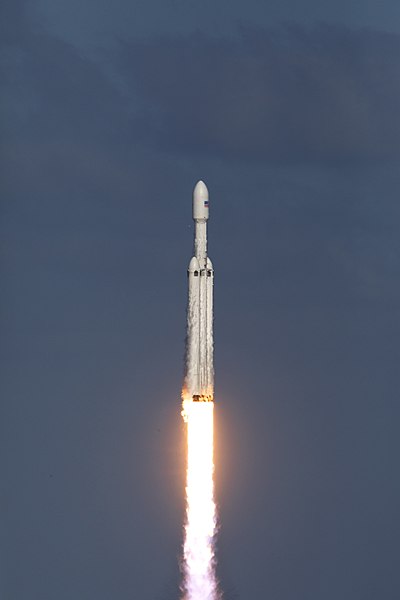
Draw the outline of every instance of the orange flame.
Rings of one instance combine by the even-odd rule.
[[[186,493],[187,504],[186,509],[185,537],[183,550],[184,556],[184,566],[183,600],[219,600],[218,587],[215,573],[214,538],[216,531],[216,507],[214,499],[214,487],[213,476],[214,472],[213,455],[213,413],[214,405],[213,401],[195,402],[190,398],[185,397],[183,392],[183,400],[182,415],[187,425],[187,470]]]

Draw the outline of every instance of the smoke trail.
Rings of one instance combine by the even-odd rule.
[[[190,400],[184,400],[182,414],[187,425],[187,460],[185,536],[183,550],[183,569],[182,600],[216,600],[220,598],[215,571],[215,561],[216,507],[214,499],[214,488],[213,475],[214,471],[213,456],[213,402],[194,402]]]

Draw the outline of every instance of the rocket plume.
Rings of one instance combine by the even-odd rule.
[[[183,565],[182,600],[219,600],[218,584],[215,572],[215,541],[217,516],[214,498],[213,429],[213,415],[214,405],[213,396],[214,380],[213,357],[213,282],[214,274],[211,261],[207,255],[208,190],[203,182],[199,181],[194,189],[193,200],[193,217],[195,224],[194,254],[188,268],[188,296],[185,380],[182,394],[183,402],[182,414],[187,428],[186,517],[183,550]]]
[[[214,540],[216,529],[216,508],[214,500],[213,463],[213,402],[196,402],[183,400],[183,415],[187,425],[187,450],[186,511],[185,536],[183,552],[183,573],[184,577],[183,586],[184,600],[218,600],[218,589],[215,571]]]

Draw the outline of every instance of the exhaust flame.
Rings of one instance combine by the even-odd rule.
[[[214,500],[214,488],[213,475],[214,471],[213,456],[213,402],[195,402],[183,399],[182,415],[187,425],[187,460],[185,536],[183,551],[183,600],[216,600],[220,599],[215,572],[215,560],[214,539],[216,531],[216,506]]]

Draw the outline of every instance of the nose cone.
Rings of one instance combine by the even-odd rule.
[[[197,258],[198,257],[192,257],[188,267],[188,272],[190,273],[194,273],[196,270],[198,274],[200,270],[200,266],[199,261]]]
[[[209,194],[208,195],[208,190],[206,184],[201,180],[199,180],[196,185],[194,189],[193,196],[194,199],[204,199],[208,200]]]
[[[204,182],[200,180],[196,185],[193,192],[193,220],[207,220],[209,216],[209,196],[207,187]]]

